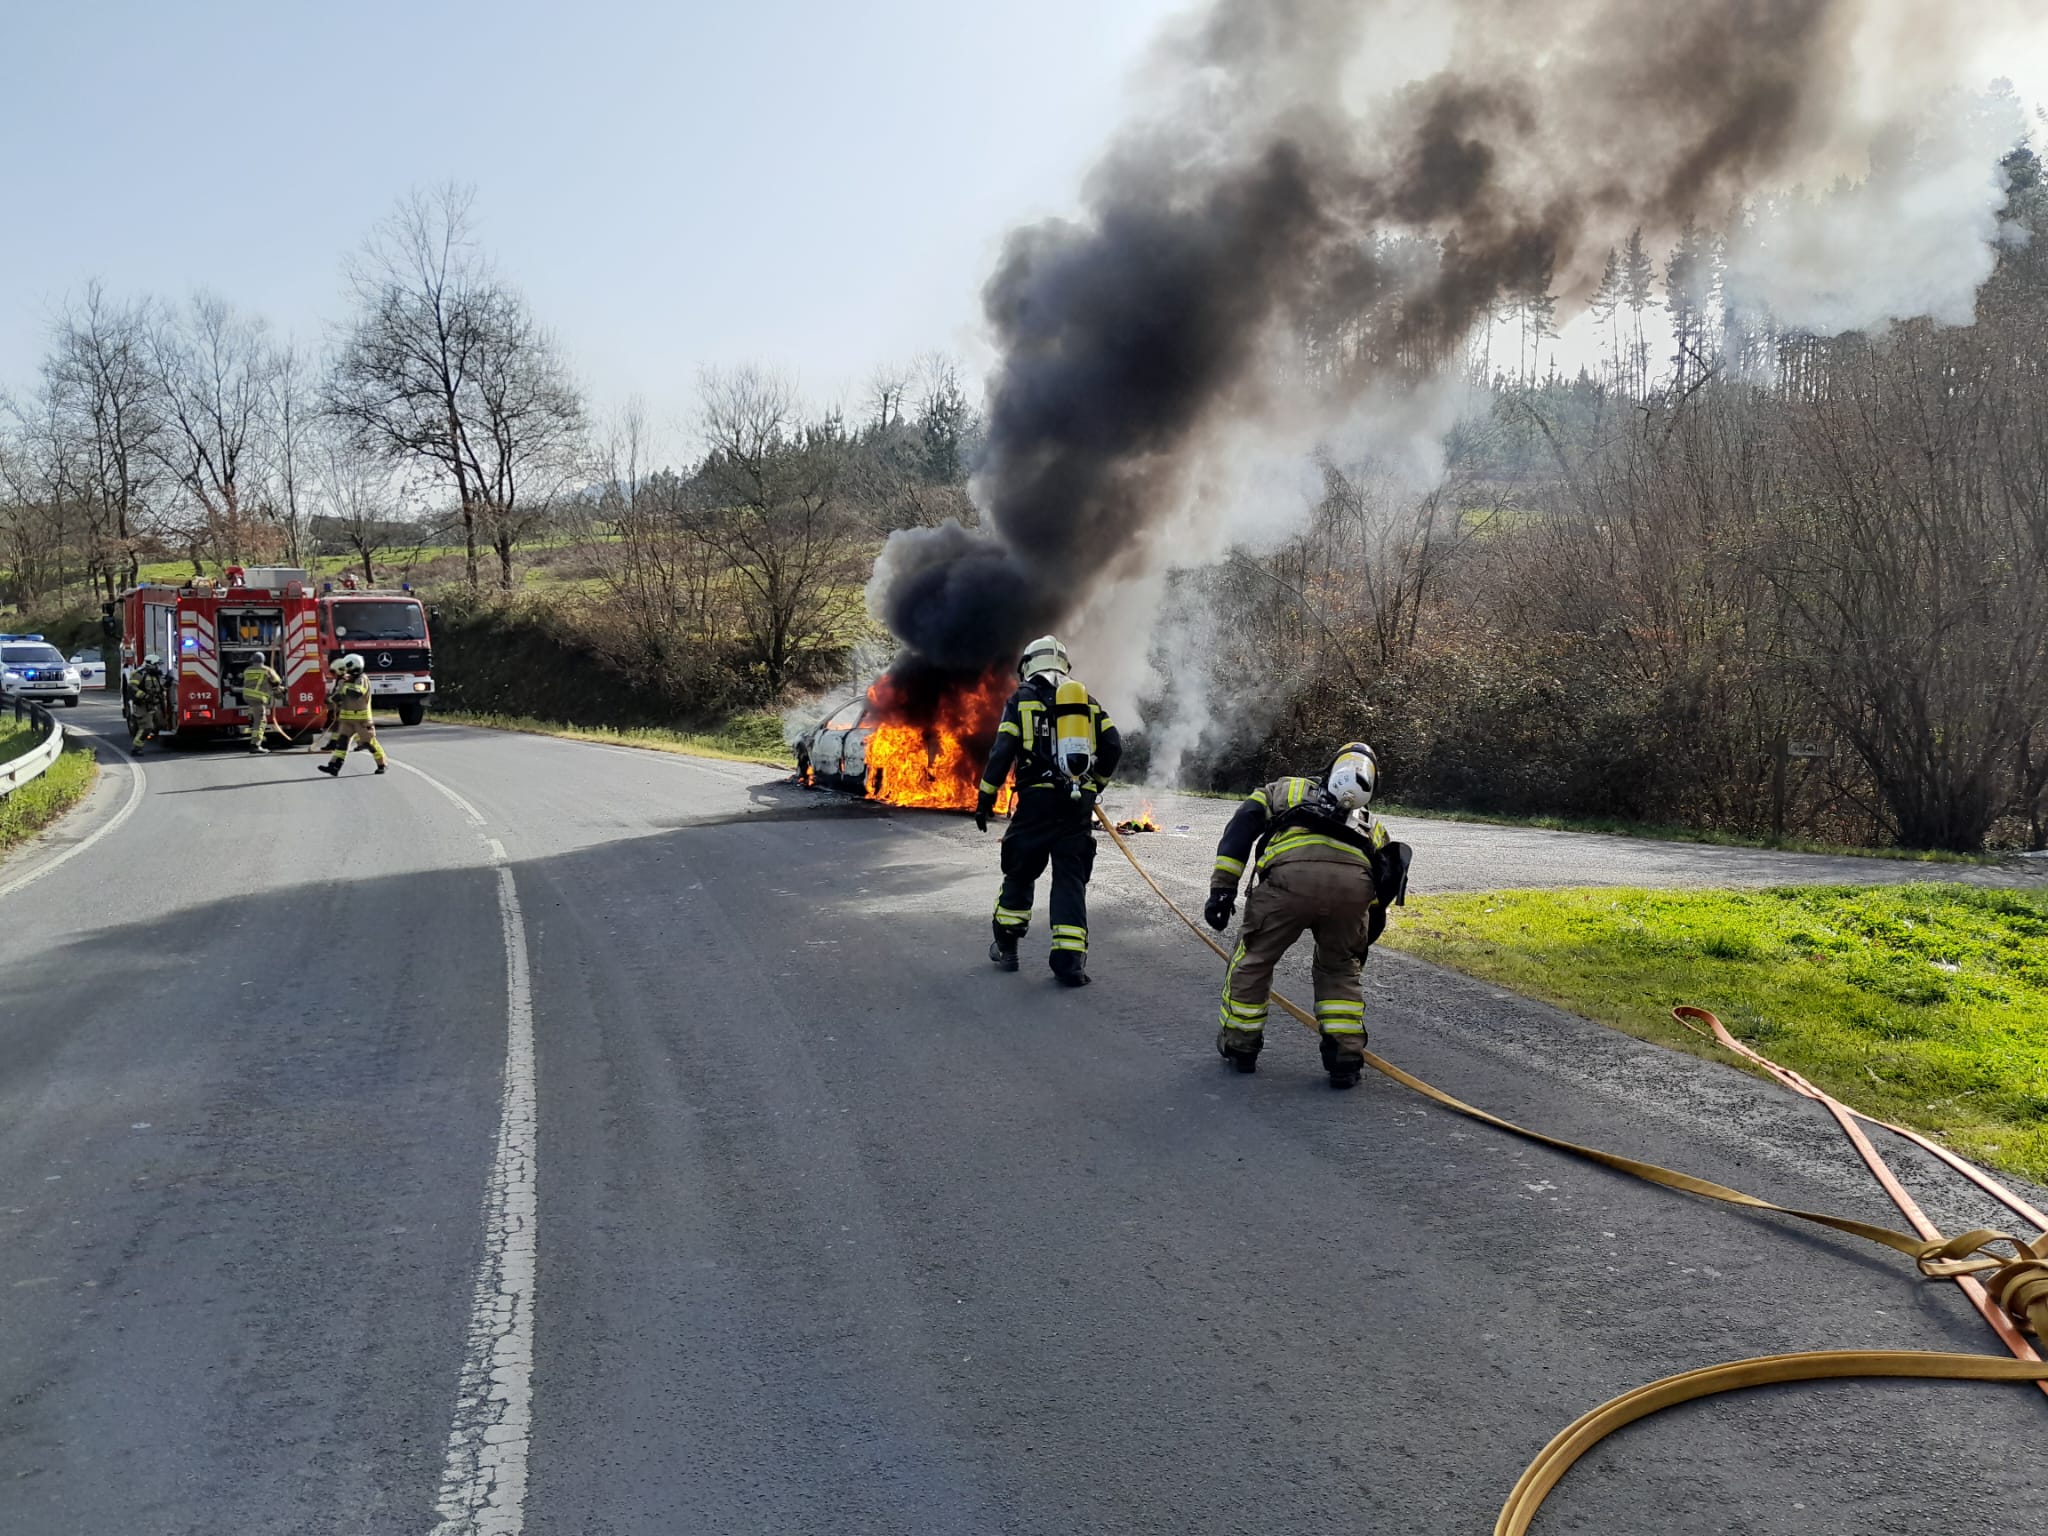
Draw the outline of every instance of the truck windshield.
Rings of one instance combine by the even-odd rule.
[[[422,605],[414,601],[386,601],[366,600],[338,602],[333,605],[333,631],[336,638],[375,642],[423,640],[427,633]]]

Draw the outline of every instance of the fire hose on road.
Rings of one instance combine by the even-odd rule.
[[[1517,1136],[1673,1190],[1813,1223],[1880,1244],[1913,1259],[1924,1277],[1953,1279],[1984,1315],[2014,1358],[1923,1351],[1859,1350],[1780,1354],[1726,1362],[1645,1384],[1584,1414],[1550,1441],[1517,1481],[1496,1523],[1494,1536],[1524,1536],[1547,1494],[1581,1456],[1618,1428],[1677,1404],[1745,1387],[1836,1378],[1906,1378],[2035,1383],[2048,1394],[2048,1365],[2025,1337],[2024,1328],[2048,1344],[2048,1230],[2031,1242],[1988,1228],[1944,1239],[1893,1174],[1857,1123],[1864,1117],[1789,1070],[1778,1066],[1739,1042],[1706,1009],[1675,1008],[1678,1020],[1740,1055],[1792,1090],[1827,1107],[1918,1236],[1847,1218],[1789,1208],[1695,1176],[1533,1131],[1458,1099],[1367,1050],[1363,1058],[1374,1070],[1448,1110]],[[1986,1174],[1909,1130],[1872,1120],[1921,1146],[2038,1228],[2048,1228],[2048,1218]],[[1095,816],[1140,877],[1195,936],[1227,963],[1229,954],[1159,886],[1098,803]],[[1271,1000],[1312,1032],[1319,1028],[1312,1014],[1276,992]]]

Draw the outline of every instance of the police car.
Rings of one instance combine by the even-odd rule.
[[[0,635],[0,698],[8,701],[31,700],[48,703],[61,699],[64,704],[75,707],[80,702],[81,670],[67,662],[62,653],[39,635]]]

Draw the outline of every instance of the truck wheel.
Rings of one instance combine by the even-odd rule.
[[[426,700],[416,697],[399,699],[397,711],[401,725],[416,726],[423,722],[426,712]]]

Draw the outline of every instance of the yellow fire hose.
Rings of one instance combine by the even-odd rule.
[[[1690,1371],[1638,1387],[1583,1415],[1549,1442],[1516,1482],[1495,1524],[1495,1536],[1524,1536],[1548,1492],[1584,1453],[1619,1428],[1674,1405],[1745,1387],[1822,1379],[1883,1377],[2035,1383],[2048,1394],[2048,1367],[2020,1331],[2023,1326],[2048,1343],[2048,1232],[2029,1243],[1993,1229],[1978,1229],[1945,1240],[1919,1210],[1854,1122],[1866,1118],[1738,1042],[1704,1009],[1673,1010],[1691,1028],[1695,1019],[1710,1025],[1712,1037],[1776,1077],[1781,1083],[1828,1107],[1920,1236],[1846,1218],[1789,1208],[1704,1179],[1533,1131],[1459,1100],[1367,1050],[1364,1064],[1446,1109],[1519,1137],[1681,1192],[1810,1222],[1881,1244],[1913,1259],[1924,1276],[1956,1280],[1996,1329],[2015,1359],[1939,1352],[1864,1350],[1793,1353],[1739,1360]],[[1227,963],[1229,954],[1160,887],[1098,804],[1095,816],[1140,877],[1195,936]],[[1975,1168],[1914,1133],[1872,1120],[1913,1140],[2037,1226],[2048,1227],[2040,1213]],[[1312,1014],[1276,992],[1271,1000],[1312,1032],[1319,1028]]]

